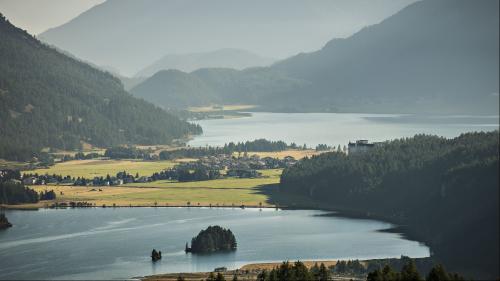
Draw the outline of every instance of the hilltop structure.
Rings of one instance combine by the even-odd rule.
[[[349,142],[348,147],[348,154],[352,154],[366,152],[370,150],[380,144],[381,143],[369,143],[369,141],[367,140],[357,140],[353,143],[354,142]]]

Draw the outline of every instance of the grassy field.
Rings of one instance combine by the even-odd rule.
[[[116,175],[117,172],[122,171],[126,171],[131,174],[135,175],[137,173],[142,176],[148,176],[167,168],[173,167],[176,163],[172,161],[158,161],[126,160],[109,160],[93,159],[91,160],[77,160],[59,163],[46,169],[38,169],[30,171],[26,171],[25,173],[52,174],[62,175],[64,176],[69,175],[73,177],[81,177],[92,178],[98,176],[105,176],[108,174],[112,176]]]
[[[268,194],[279,182],[282,169],[272,169],[270,170],[260,170],[264,177],[256,178],[226,178],[206,181],[182,182],[164,180],[146,183],[135,183],[118,186],[107,187],[58,185],[42,186],[31,186],[39,192],[53,189],[57,195],[57,202],[81,202],[86,201],[99,206],[183,206],[189,205],[194,206],[238,206],[242,205],[256,207],[261,206],[270,207]],[[184,161],[190,161],[194,159],[183,159],[175,161],[108,160],[107,160],[96,159],[92,160],[78,160],[59,163],[46,169],[38,169],[26,172],[42,174],[56,174],[66,176],[91,178],[98,176],[114,175],[120,171],[147,176],[173,166],[177,163]],[[316,154],[313,150],[295,150],[287,152],[263,153],[260,156],[283,157],[289,155],[299,158]],[[42,207],[53,202],[42,202]],[[262,186],[266,186],[266,195],[262,190]]]
[[[267,196],[260,191],[260,186],[278,183],[282,170],[277,169],[273,170],[262,170],[263,177],[259,178],[249,179],[229,178],[205,181],[179,183],[170,181],[159,181],[141,184],[137,183],[120,186],[110,187],[98,187],[50,186],[32,186],[35,190],[40,191],[53,189],[56,192],[58,201],[85,201],[94,203],[98,206],[106,205],[127,206],[186,206],[188,201],[193,206],[238,206],[242,205],[249,206],[272,206],[266,203]]]

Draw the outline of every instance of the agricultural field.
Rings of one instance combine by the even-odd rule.
[[[173,167],[177,162],[171,161],[154,161],[132,160],[114,160],[92,159],[88,160],[76,160],[58,163],[48,168],[31,170],[24,173],[53,174],[65,176],[69,175],[73,177],[80,177],[91,178],[109,175],[112,176],[121,171],[126,171],[131,174],[135,175],[137,173],[142,176],[149,176],[156,172],[162,171],[164,169]]]
[[[57,201],[87,201],[99,206],[105,205],[110,206],[184,206],[188,205],[195,206],[238,206],[243,205],[256,207],[261,205],[265,207],[272,206],[265,201],[269,198],[261,192],[261,187],[265,185],[278,184],[282,170],[278,169],[272,170],[261,170],[263,177],[250,179],[230,178],[204,181],[188,182],[182,182],[182,183],[164,180],[148,183],[136,183],[119,186],[105,187],[99,187],[89,186],[85,187],[75,186],[31,186],[38,192],[46,190],[54,190],[57,195]]]

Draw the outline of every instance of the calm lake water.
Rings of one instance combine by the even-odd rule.
[[[429,255],[429,249],[420,243],[404,239],[398,234],[377,231],[392,226],[387,223],[369,220],[321,216],[325,212],[312,210],[236,209],[182,208],[91,208],[87,209],[43,209],[36,211],[6,211],[6,215],[15,226],[0,233],[0,279],[119,279],[170,272],[210,271],[219,266],[235,268],[247,263],[302,259],[375,258],[407,256],[422,257]],[[230,228],[237,238],[238,250],[231,253],[198,256],[184,253],[184,244],[202,229],[215,224]],[[153,264],[149,256],[153,247],[162,251],[163,259]]]
[[[273,140],[282,140],[288,143],[294,142],[300,145],[306,144],[314,148],[318,144],[339,145],[345,145],[350,141],[361,139],[367,139],[371,141],[382,141],[404,137],[408,137],[423,133],[449,137],[455,137],[465,132],[476,131],[491,131],[499,128],[499,116],[425,116],[374,114],[300,113],[262,113],[258,112],[249,117],[230,119],[217,119],[196,121],[204,130],[203,135],[195,137],[189,144],[193,146],[220,146],[232,141],[234,142],[251,140],[262,138]]]

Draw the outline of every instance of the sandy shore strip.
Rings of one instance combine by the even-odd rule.
[[[283,262],[274,262],[270,263],[254,263],[245,265],[238,269],[221,272],[224,276],[226,280],[232,280],[235,274],[239,280],[256,280],[259,273],[264,270],[268,271],[276,267],[280,266]],[[196,272],[194,273],[174,273],[162,274],[140,277],[138,279],[146,281],[176,281],[180,275],[187,281],[194,281],[205,280],[209,276],[210,272]],[[301,261],[309,268],[313,267],[317,263],[319,266],[322,262],[327,267],[335,265],[338,261],[334,260],[319,260],[317,261]],[[332,276],[332,280],[363,280],[358,277],[352,276]],[[292,264],[294,261],[290,261]]]

